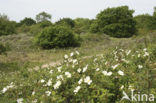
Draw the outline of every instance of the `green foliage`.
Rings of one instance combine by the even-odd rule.
[[[45,21],[38,23],[34,25],[30,26],[30,30],[29,31],[32,35],[36,35],[40,32],[45,28],[53,25],[50,21]]]
[[[0,44],[0,56],[2,54],[6,54],[7,48],[6,46],[1,43]]]
[[[5,35],[7,35],[15,33],[16,24],[17,23],[13,21],[9,21],[8,17],[5,15],[1,15],[0,13],[0,36]]]
[[[71,28],[73,28],[75,26],[75,22],[70,18],[62,18],[64,19],[60,19],[60,20],[56,22],[56,25],[65,26]]]
[[[30,35],[36,35],[40,32],[41,32],[43,28],[40,27],[40,23],[33,25],[30,27],[30,31],[28,31],[32,34]]]
[[[94,20],[91,25],[90,28],[89,28],[91,33],[95,33],[99,32],[98,24],[96,20]]]
[[[70,29],[62,26],[53,26],[46,28],[40,33],[36,36],[36,43],[40,46],[45,49],[58,48],[58,47],[61,48],[72,47],[79,46],[80,44],[79,38],[75,35],[73,33]]]
[[[40,27],[40,28],[44,28],[47,27],[52,26],[52,23],[49,21],[44,21],[39,23],[38,23]]]
[[[128,10],[130,9],[126,6],[120,6],[122,7],[110,8],[105,9],[107,10],[102,11],[97,15],[97,19],[98,27],[100,31],[101,32],[106,33],[108,35],[115,37],[130,37],[135,34],[136,30],[136,26],[135,28],[136,23],[134,19],[133,20],[133,15],[134,11],[132,10]]]
[[[0,87],[1,92],[0,96],[1,100],[6,101],[4,100],[15,102],[20,98],[22,98],[24,102],[29,103],[33,102],[46,103],[128,103],[132,101],[126,100],[121,100],[123,96],[122,92],[124,91],[131,99],[131,90],[135,90],[136,95],[139,91],[142,94],[148,94],[148,93],[156,95],[155,88],[153,84],[155,80],[150,79],[152,76],[149,71],[153,68],[150,65],[154,63],[156,59],[152,51],[155,51],[152,46],[151,48],[139,48],[131,50],[126,50],[119,48],[115,48],[106,54],[89,58],[81,57],[81,53],[77,51],[73,51],[73,52],[64,56],[64,61],[60,64],[54,67],[46,67],[41,69],[35,70],[34,69],[28,70],[26,68],[20,69],[18,74],[15,79],[8,80],[3,73],[1,75],[2,79],[0,79],[1,84]]]
[[[141,14],[143,15],[139,15],[135,17],[135,19],[137,23],[136,27],[139,28],[150,30],[152,30],[156,29],[156,26],[154,21],[156,21],[156,20],[154,20],[153,16],[152,16],[148,14]]]
[[[51,20],[51,15],[43,11],[43,12],[40,13],[36,15],[36,21],[39,22],[47,21]]]
[[[16,29],[17,33],[29,33],[30,29],[30,26],[24,25],[22,25]]]
[[[28,17],[24,18],[24,19],[20,21],[19,25],[21,26],[22,25],[30,26],[37,23],[36,22],[36,21],[31,18],[26,18]]]
[[[79,34],[89,32],[89,29],[92,21],[86,18],[78,18],[74,20],[75,22],[75,24],[74,31]]]

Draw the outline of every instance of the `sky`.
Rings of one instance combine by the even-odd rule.
[[[9,16],[10,20],[14,20],[18,22],[26,17],[30,17],[34,19],[37,14],[43,11],[44,11],[52,15],[52,22],[54,22],[64,17],[69,17],[73,19],[74,19],[78,17],[94,19],[99,12],[109,7],[114,7],[126,5],[130,7],[128,8],[135,10],[135,11],[134,15],[143,14],[147,14],[145,13],[152,14],[154,10],[153,9],[155,5],[156,7],[156,0],[0,0],[0,12],[1,14],[5,14]]]

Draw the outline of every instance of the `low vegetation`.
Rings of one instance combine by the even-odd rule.
[[[127,99],[122,100],[123,94],[124,92],[131,96],[131,91],[141,94],[145,94],[149,95],[140,102],[154,102],[156,98],[156,54],[156,11],[154,11],[153,15],[145,14],[133,17],[134,11],[129,9],[126,5],[121,7],[109,8],[102,11],[97,15],[95,19],[79,18],[74,19],[68,18],[63,18],[54,23],[51,22],[52,16],[46,12],[42,12],[36,15],[36,20],[29,18],[25,18],[18,23],[9,20],[6,15],[0,15],[0,84],[0,103],[74,103],[128,103],[133,101],[125,100]],[[137,103],[138,97],[137,99],[133,103]]]
[[[58,48],[74,47],[79,46],[80,44],[80,39],[75,35],[73,33],[70,29],[62,26],[53,26],[46,28],[40,33],[36,36],[36,43],[40,46],[45,49]]]

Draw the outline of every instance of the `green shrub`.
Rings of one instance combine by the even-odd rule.
[[[79,34],[89,32],[89,29],[92,21],[90,19],[86,18],[77,18],[73,21],[75,21],[75,24],[74,31]]]
[[[94,20],[90,27],[90,31],[91,33],[95,33],[99,32],[98,25],[98,24],[96,20]]]
[[[43,28],[51,26],[53,24],[49,21],[43,21],[39,23],[40,28]]]
[[[62,18],[64,19],[60,19],[60,20],[56,22],[56,25],[65,26],[71,28],[75,27],[75,22],[70,18]]]
[[[136,26],[136,21],[134,20],[133,15],[134,11],[132,10],[128,10],[130,9],[126,6],[120,6],[122,7],[110,8],[109,8],[105,10],[100,12],[97,16],[97,21],[100,32],[106,33],[108,35],[115,37],[129,37],[135,34],[136,30],[135,24]]]
[[[36,19],[37,23],[45,21],[50,21],[52,17],[51,15],[46,12],[44,12],[44,11],[36,15]]]
[[[73,51],[72,53],[64,55],[64,60],[58,65],[54,67],[49,66],[47,67],[41,68],[37,70],[33,69],[28,70],[27,68],[21,68],[17,76],[16,74],[13,79],[5,78],[5,76],[2,72],[1,75],[2,79],[0,79],[2,84],[0,87],[1,92],[0,96],[2,103],[8,103],[9,100],[14,103],[21,98],[23,101],[23,103],[130,103],[133,99],[132,103],[137,103],[137,100],[142,100],[136,97],[140,94],[152,94],[156,96],[155,80],[154,79],[155,74],[154,67],[152,73],[150,72],[152,68],[150,65],[155,63],[155,59],[150,49],[151,48],[141,48],[136,48],[132,50],[127,50],[117,47],[113,49],[109,52],[99,56],[89,57],[85,58],[77,51]],[[123,92],[125,92],[130,98],[130,101],[122,98],[124,96]],[[131,98],[132,93],[133,89],[136,100]],[[139,102],[145,103],[150,102],[144,100]]]
[[[17,28],[17,33],[29,33],[30,29],[30,26],[24,25],[21,26]]]
[[[7,50],[7,46],[6,48],[1,42],[0,45],[0,54],[5,54]]]
[[[73,47],[78,46],[80,45],[79,38],[73,34],[73,32],[68,28],[60,26],[52,26],[47,28],[46,28],[40,33],[36,36],[36,40],[35,40],[38,45],[45,49],[58,48]]]
[[[29,33],[33,34],[31,35],[36,35],[40,32],[43,31],[41,30],[45,28],[53,25],[50,21],[44,21],[42,22],[41,22],[31,26],[30,27]]]
[[[156,20],[153,19],[155,18],[154,17],[148,14],[142,14],[144,15],[139,15],[135,17],[135,19],[137,23],[136,27],[139,29],[142,28],[140,29],[152,30],[156,29],[156,25],[154,23],[155,20],[156,22]]]
[[[41,33],[42,29],[39,24],[34,24],[36,25],[32,25],[30,28],[30,31],[31,35],[37,35],[40,31]]]
[[[17,22],[9,21],[9,20],[7,16],[5,15],[1,15],[0,13],[0,36],[5,35],[7,35],[15,33],[16,23]]]
[[[26,18],[28,17],[24,18],[25,19],[21,20],[19,24],[20,26],[23,25],[32,26],[30,25],[36,24],[36,21],[31,18]]]

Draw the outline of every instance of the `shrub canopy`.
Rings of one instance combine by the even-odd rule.
[[[74,31],[79,34],[89,32],[89,30],[92,20],[91,20],[87,18],[77,18],[73,21],[75,21],[75,24]]]
[[[24,18],[25,19],[21,20],[19,24],[20,26],[23,25],[32,26],[30,25],[36,24],[36,21],[31,18],[26,18],[28,17]]]
[[[0,56],[2,54],[6,54],[4,53],[8,50],[7,49],[1,42],[0,44]]]
[[[73,47],[78,46],[80,45],[79,38],[75,35],[73,33],[70,29],[62,26],[53,26],[45,28],[41,33],[39,33],[36,37],[36,43],[44,49],[59,48]]]
[[[75,22],[70,18],[62,18],[64,19],[60,19],[60,20],[56,22],[56,25],[60,25],[65,26],[72,28],[75,26]]]
[[[0,13],[0,36],[5,35],[7,35],[15,33],[16,24],[17,23],[13,21],[9,21],[8,17],[5,15],[1,15]]]
[[[97,19],[98,27],[100,31],[101,32],[106,33],[108,35],[115,37],[129,37],[133,35],[136,31],[136,26],[135,28],[136,23],[133,17],[134,10],[133,12],[133,10],[129,10],[128,6],[120,6],[122,7],[111,8],[105,9],[107,10],[102,11],[97,15]]]
[[[43,11],[43,12],[40,13],[36,15],[36,20],[37,22],[50,21],[52,17],[51,15]]]

